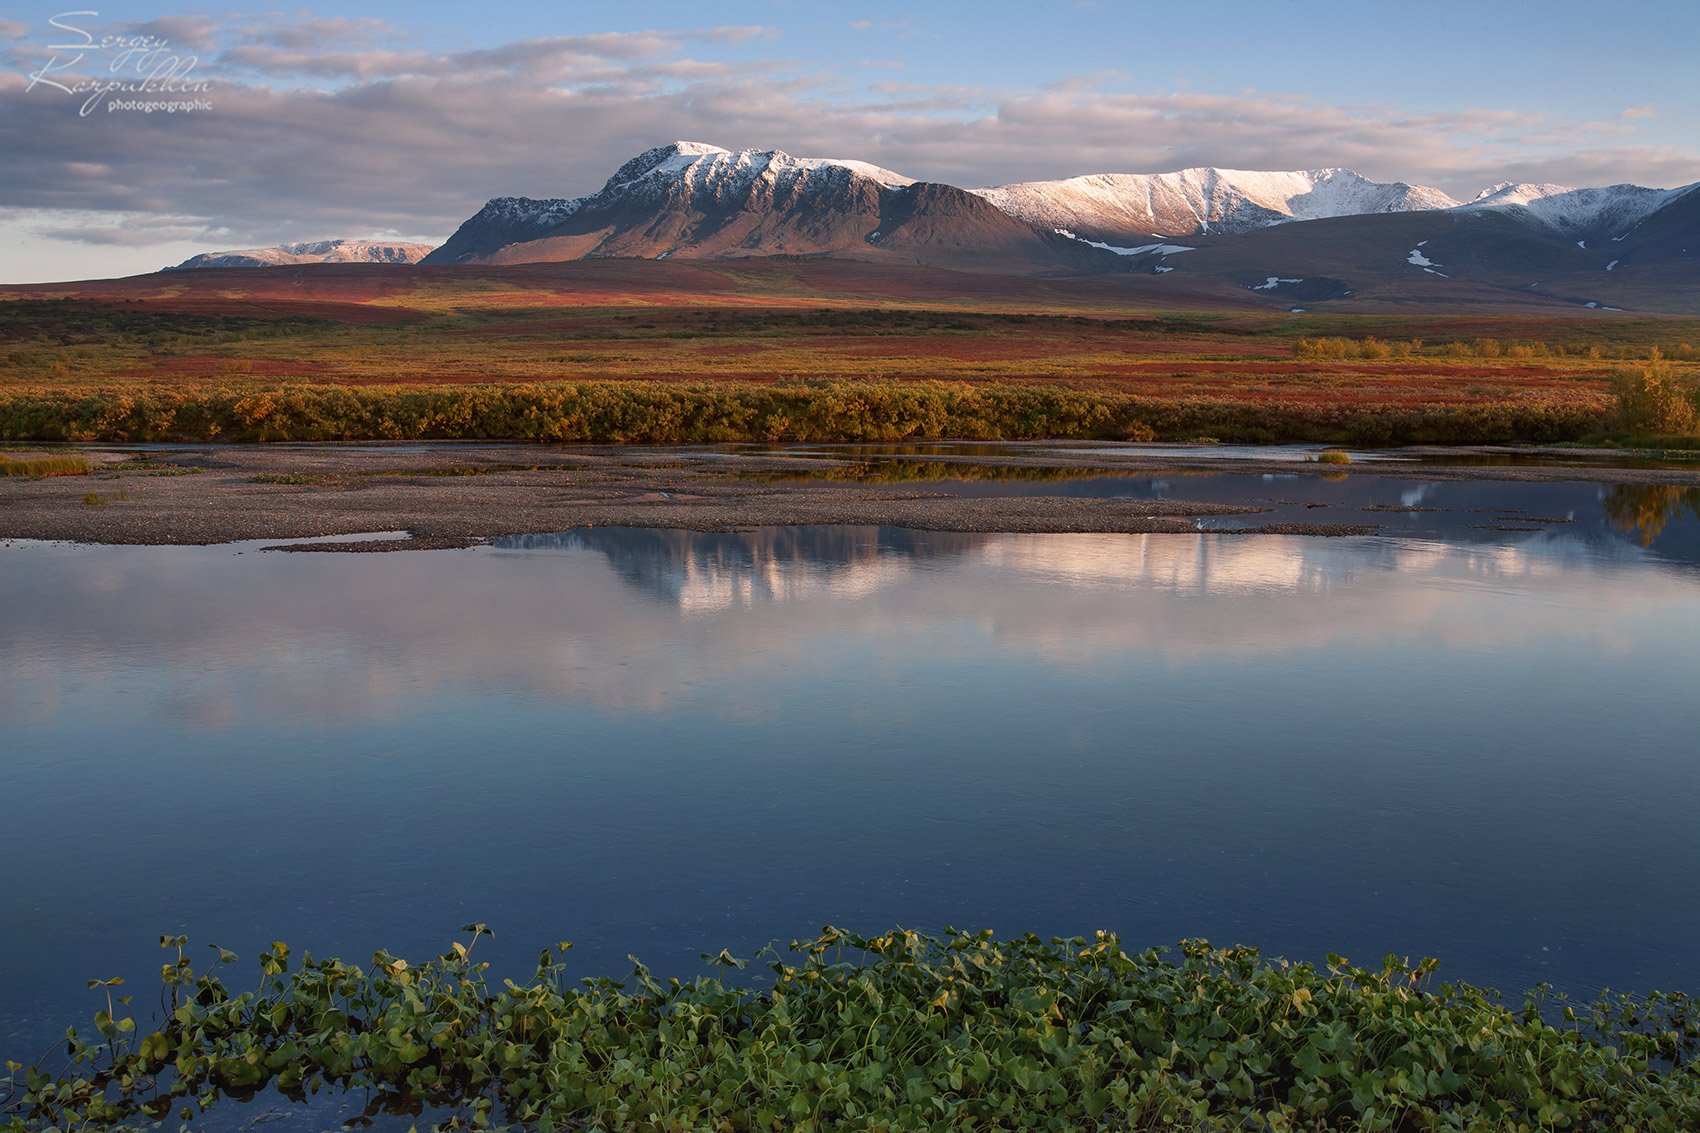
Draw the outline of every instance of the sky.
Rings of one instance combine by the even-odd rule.
[[[1370,178],[1432,185],[1465,200],[1499,181],[1672,187],[1700,181],[1700,3],[1677,2],[1387,2],[1026,0],[1022,2],[755,0],[728,3],[372,2],[359,8],[234,9],[129,0],[11,0],[0,19],[0,284],[146,273],[200,252],[336,237],[441,241],[492,196],[571,197],[595,191],[627,157],[675,139],[869,161],[913,177],[969,187],[1101,172],[1157,172],[1202,165],[1242,169],[1352,168]]]

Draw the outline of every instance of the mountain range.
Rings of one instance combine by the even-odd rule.
[[[862,161],[814,158],[680,141],[648,150],[620,166],[599,191],[579,198],[495,197],[436,248],[345,240],[197,256],[180,267],[239,266],[331,260],[498,265],[608,257],[698,259],[768,256],[825,256],[1007,274],[1143,276],[1153,292],[1301,307],[1340,302],[1555,303],[1607,309],[1700,311],[1700,184],[1661,190],[1625,184],[1596,189],[1504,182],[1462,202],[1431,186],[1377,182],[1343,168],[1272,172],[1203,168],[1156,174],[1105,174],[975,189],[921,181]]]
[[[645,151],[620,167],[597,193],[578,199],[496,198],[422,261],[427,264],[548,262],[592,257],[685,258],[788,255],[832,255],[878,258],[901,257],[948,268],[1061,273],[1115,270],[1114,258],[1089,245],[1010,216],[981,197],[950,185],[921,182],[860,161],[799,158],[777,151],[729,151],[699,143],[679,142]]]
[[[203,253],[192,257],[169,270],[223,267],[265,267],[312,263],[383,263],[406,264],[417,263],[433,250],[429,244],[332,239],[323,241],[291,243],[265,248]]]

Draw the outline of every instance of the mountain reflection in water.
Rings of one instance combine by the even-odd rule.
[[[706,612],[825,594],[848,596],[869,592],[898,577],[920,561],[969,554],[993,537],[976,534],[924,533],[898,528],[818,526],[814,527],[774,527],[738,532],[708,533],[661,529],[592,528],[559,533],[516,536],[495,540],[493,546],[509,550],[587,549],[604,555],[615,573],[640,593],[651,595],[686,612]]]
[[[770,478],[897,483],[918,491],[959,498],[1060,497],[1087,499],[1162,499],[1258,506],[1259,514],[1204,519],[1204,530],[1230,530],[1273,523],[1341,523],[1379,527],[1381,534],[1490,545],[1558,544],[1549,553],[1639,557],[1632,553],[1635,545],[1669,562],[1700,562],[1700,488],[1669,484],[1597,484],[1585,481],[1467,481],[1350,473],[1276,472],[1252,473],[1196,469],[1131,474],[1125,471],[993,465],[890,457],[762,476]]]

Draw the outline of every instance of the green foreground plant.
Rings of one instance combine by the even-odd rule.
[[[421,965],[379,952],[369,968],[292,954],[281,942],[261,954],[259,987],[237,992],[219,974],[238,958],[222,948],[207,971],[194,972],[181,936],[161,938],[176,958],[163,965],[163,1025],[141,1034],[107,981],[90,981],[106,997],[91,1039],[68,1033],[69,1066],[57,1075],[11,1065],[14,1094],[0,1114],[7,1131],[108,1128],[145,1119],[188,1119],[225,1099],[271,1087],[292,1099],[327,1088],[370,1090],[372,1112],[430,1113],[447,1125],[653,1130],[1163,1129],[1168,1130],[1692,1130],[1700,1127],[1700,1018],[1684,995],[1612,996],[1582,1011],[1534,991],[1518,1010],[1467,984],[1432,984],[1435,960],[1360,968],[1332,955],[1323,971],[1201,941],[1130,954],[1111,933],[1088,940],[901,931],[867,938],[828,927],[819,938],[757,955],[759,979],[658,980],[636,960],[629,978],[567,981],[563,945],[543,951],[530,982],[492,985],[471,952],[488,928],[470,924],[471,940]],[[725,952],[704,959],[719,969],[748,966]]]

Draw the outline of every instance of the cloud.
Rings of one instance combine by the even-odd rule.
[[[305,19],[294,24],[266,28],[254,35],[254,40],[293,51],[321,51],[334,47],[345,47],[352,43],[367,43],[395,33],[397,29],[386,21],[373,17],[326,17]]]
[[[292,49],[264,43],[240,44],[222,53],[214,63],[217,69],[248,71],[275,77],[304,75],[358,79],[387,77],[436,69],[438,65],[433,56],[424,51],[402,52],[381,50],[334,52]]]
[[[37,235],[47,240],[102,247],[151,248],[165,243],[193,239],[206,233],[206,225],[200,218],[186,217],[111,218],[96,216],[87,223],[62,225],[41,225],[36,228]]]
[[[1114,84],[1127,83],[1132,77],[1128,72],[1118,69],[1107,69],[1086,74],[1067,76],[1047,84],[1044,89],[1063,92],[1096,90]]]
[[[903,149],[880,157],[892,169],[911,156],[933,163],[927,175],[949,179],[987,173],[986,181],[1039,179],[1093,172],[1149,172],[1197,166],[1263,169],[1345,166],[1379,179],[1421,182],[1470,195],[1514,169],[1542,168],[1561,181],[1679,184],[1700,177],[1700,153],[1686,148],[1623,145],[1619,125],[1574,123],[1543,115],[1493,108],[1413,116],[1393,108],[1333,106],[1305,96],[1251,92],[1230,95],[1193,91],[1158,94],[1115,94],[1089,89],[1055,89],[1001,97],[990,113],[962,122],[921,121],[886,137]]]
[[[116,32],[128,36],[148,36],[164,42],[173,49],[207,53],[215,48],[221,27],[220,22],[208,16],[192,15],[175,17],[164,17],[142,22],[117,25]]]
[[[919,178],[977,185],[1115,171],[1142,172],[1205,165],[1251,168],[1352,167],[1373,178],[1431,184],[1466,198],[1499,179],[1669,185],[1700,181],[1700,152],[1690,146],[1636,144],[1631,111],[1596,124],[1498,106],[1423,115],[1381,105],[1335,105],[1296,93],[1183,90],[1142,94],[1113,89],[1121,75],[1085,75],[1033,91],[891,82],[864,85],[848,99],[838,79],[791,59],[721,59],[721,48],[769,38],[767,29],[738,27],[531,38],[479,49],[432,51],[380,20],[233,18],[224,23],[197,18],[153,22],[159,33],[216,46],[201,71],[213,80],[209,111],[173,116],[99,112],[80,118],[70,95],[26,86],[18,71],[0,77],[0,200],[22,213],[59,209],[132,218],[107,243],[137,247],[150,229],[175,242],[196,227],[207,247],[259,246],[308,236],[357,235],[382,230],[445,236],[493,195],[568,196],[594,191],[630,155],[673,138],[862,158]],[[53,242],[102,240],[94,223],[54,223],[40,229]]]
[[[275,78],[307,76],[361,80],[404,76],[429,76],[447,80],[525,80],[542,84],[600,81],[649,60],[672,58],[682,49],[685,37],[674,33],[638,32],[538,38],[512,42],[495,47],[443,53],[414,48],[402,50],[373,46],[348,51],[342,43],[324,43],[301,49],[278,46],[266,38],[238,44],[215,58],[213,67]]]
[[[760,25],[723,26],[707,29],[701,32],[691,33],[694,37],[721,43],[741,44],[759,39],[775,39],[779,37],[778,29]]]
[[[1636,119],[1648,119],[1658,117],[1660,112],[1656,106],[1650,105],[1644,105],[1625,109],[1619,113],[1618,118],[1627,120]]]
[[[908,21],[878,21],[866,19],[847,20],[843,26],[855,31],[876,32],[895,35],[899,38],[914,38],[918,33]]]

